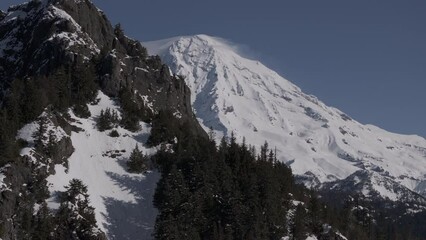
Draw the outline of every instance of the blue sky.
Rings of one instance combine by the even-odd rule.
[[[128,35],[142,41],[149,41],[181,35],[206,34],[221,37],[245,46],[249,55],[260,60],[309,93],[315,95],[329,105],[337,107],[362,123],[374,124],[391,131],[426,136],[426,1],[422,0],[403,1],[399,0],[361,0],[353,1],[331,0],[280,0],[257,0],[227,0],[204,1],[188,0],[94,0],[96,4],[107,13],[113,23],[120,22]],[[19,0],[0,0],[0,9],[5,9],[8,5],[23,2]]]

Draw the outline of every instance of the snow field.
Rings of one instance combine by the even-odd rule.
[[[186,83],[191,87],[194,112],[205,129],[212,127],[216,131],[218,139],[234,131],[241,142],[243,136],[248,142],[258,148],[267,140],[271,149],[277,147],[280,160],[289,164],[296,175],[312,174],[322,183],[345,179],[357,171],[362,170],[377,173],[382,180],[373,182],[377,191],[385,197],[395,200],[395,193],[383,190],[380,182],[393,181],[409,189],[420,193],[426,191],[426,184],[422,184],[426,176],[426,140],[418,136],[408,136],[391,133],[371,125],[364,125],[352,119],[338,109],[327,106],[315,97],[304,93],[296,86],[259,62],[239,56],[238,47],[222,39],[203,35],[195,35],[144,43],[150,54],[158,54],[170,67],[174,73],[185,76]]]
[[[62,165],[55,165],[55,174],[48,177],[48,185],[51,196],[48,200],[48,206],[52,209],[59,209],[58,194],[64,191],[70,180],[75,178],[82,180],[87,187],[91,206],[95,207],[95,214],[98,225],[107,235],[109,239],[151,239],[157,211],[154,207],[152,201],[157,182],[160,178],[160,172],[152,171],[145,174],[131,174],[126,171],[126,162],[136,145],[145,153],[151,155],[158,150],[154,148],[146,148],[144,144],[150,135],[150,125],[141,122],[141,130],[137,132],[131,132],[119,127],[115,128],[120,136],[115,138],[108,136],[111,130],[103,132],[97,131],[96,120],[102,110],[109,108],[118,112],[119,108],[115,102],[100,91],[98,95],[99,102],[95,105],[88,105],[92,116],[87,119],[78,118],[70,111],[72,125],[82,130],[78,132],[72,132],[70,137],[75,150],[68,160],[68,170]],[[33,155],[34,140],[32,134],[36,131],[38,124],[34,122],[25,126],[19,133],[17,137],[29,141],[29,146],[21,151],[21,155]],[[47,128],[54,131],[59,139],[67,136],[63,130],[49,122]]]

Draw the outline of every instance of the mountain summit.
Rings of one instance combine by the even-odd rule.
[[[187,85],[191,88],[193,108],[200,123],[207,129],[211,127],[217,132],[219,137],[235,132],[239,138],[245,137],[248,143],[258,146],[263,145],[266,139],[271,149],[276,147],[280,160],[290,165],[294,173],[308,186],[355,190],[366,198],[376,196],[393,202],[409,198],[424,200],[419,194],[426,196],[426,140],[418,136],[408,136],[391,133],[371,125],[363,125],[337,109],[326,105],[314,96],[303,93],[301,89],[261,63],[241,56],[233,45],[222,39],[205,35],[179,37],[144,43],[150,54],[158,54],[171,68],[174,73],[185,76]]]
[[[208,239],[328,239],[345,240],[347,235],[355,239],[423,239],[426,202],[425,197],[426,147],[425,138],[392,134],[373,126],[364,126],[337,109],[329,107],[258,62],[242,57],[233,45],[222,39],[201,35],[146,43],[152,53],[162,56],[151,56],[140,42],[127,37],[119,24],[113,27],[105,15],[89,0],[31,0],[0,13],[0,240],[25,239],[67,240],[72,239]],[[323,192],[318,192],[296,183],[290,165],[300,181]],[[214,133],[206,134],[211,126],[217,137],[230,136],[217,146]],[[262,145],[259,155],[253,146]]]

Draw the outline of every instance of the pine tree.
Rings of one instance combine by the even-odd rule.
[[[209,140],[214,143],[215,143],[215,139],[216,135],[212,126],[211,128],[210,126],[208,136],[209,136]]]
[[[35,218],[35,230],[33,235],[33,239],[36,240],[43,240],[50,239],[51,237],[51,233],[53,233],[54,229],[54,221],[53,217],[48,208],[46,202],[43,202],[40,206]]]
[[[86,105],[86,102],[94,100],[96,96],[97,85],[96,84],[96,74],[95,67],[93,63],[89,62],[88,64],[81,63],[77,64],[74,68],[78,70],[72,72],[72,78],[73,92],[75,96],[74,101],[76,105]]]
[[[57,214],[56,220],[58,225],[55,231],[55,239],[98,239],[102,234],[100,230],[97,227],[94,210],[95,209],[89,205],[89,196],[87,192],[87,187],[80,179],[72,179],[61,197],[61,204]]]
[[[321,234],[322,230],[322,224],[321,219],[323,219],[323,212],[321,208],[321,206],[318,199],[315,195],[313,190],[311,190],[311,195],[307,206],[308,210],[308,215],[310,220],[309,222],[310,228],[313,232],[313,233],[317,235]]]
[[[0,110],[0,167],[2,166],[13,159],[16,154],[17,156],[17,148],[14,135],[13,132],[15,131],[11,127],[12,124],[8,118],[7,113],[5,110]]]
[[[38,120],[38,125],[36,130],[33,134],[34,142],[36,150],[41,151],[39,152],[44,152],[44,143],[47,139],[46,134],[45,136],[47,129],[47,122],[48,120],[46,116],[41,116]]]
[[[23,122],[22,103],[23,96],[24,92],[24,84],[22,80],[20,79],[16,79],[16,80],[12,82],[12,87],[11,85],[10,93],[7,95],[5,107],[10,124],[8,127],[13,128],[11,129],[17,130],[22,122]]]
[[[294,215],[293,223],[291,231],[294,240],[302,240],[306,239],[307,232],[306,219],[306,212],[302,204],[299,204],[297,207],[295,212]]]
[[[47,156],[51,157],[55,156],[57,149],[57,140],[56,138],[55,131],[51,130],[48,132],[47,143],[45,150]]]
[[[274,163],[275,158],[273,150],[272,149],[269,151],[268,158],[268,162],[270,163]]]
[[[118,113],[114,110],[109,109],[111,108],[106,108],[106,110],[101,110],[100,114],[97,120],[97,126],[99,131],[102,131],[109,130],[115,127],[119,122]]]
[[[23,100],[22,111],[23,109],[22,114],[23,122],[29,122],[35,119],[42,112],[47,103],[47,101],[46,97],[43,93],[42,89],[36,85],[36,79],[28,78],[25,82],[25,87],[22,102]]]
[[[101,110],[100,115],[97,121],[97,124],[98,130],[102,132],[103,131],[110,129],[111,127],[110,119],[109,118],[106,111],[104,113],[104,110]]]
[[[128,165],[129,172],[136,173],[142,173],[148,170],[147,163],[147,157],[143,155],[143,152],[139,150],[138,145],[136,145],[130,156],[129,160],[127,163],[127,167]]]
[[[71,94],[72,86],[71,77],[69,73],[69,71],[67,71],[65,67],[61,67],[52,74],[49,78],[53,84],[52,85],[54,89],[50,90],[53,92],[52,97],[53,100],[55,101],[54,104],[57,109],[61,111],[65,111],[71,104],[71,99],[72,95]]]
[[[154,202],[158,208],[162,209],[161,214],[157,217],[156,226],[156,231],[155,235],[156,239],[165,239],[163,240],[172,239],[187,239],[187,229],[190,228],[181,218],[188,214],[189,209],[183,208],[184,205],[189,206],[188,201],[190,194],[189,190],[182,173],[174,164],[165,178],[160,191],[157,190],[155,195]]]
[[[260,155],[260,159],[261,161],[265,161],[267,160],[268,148],[268,144],[265,140],[265,142],[263,146],[261,146]]]
[[[179,136],[183,140],[184,134],[183,136],[181,129],[185,129],[184,125],[180,128],[178,120],[176,120],[172,113],[170,109],[166,110],[160,110],[153,119],[151,124],[152,126],[151,130],[151,134],[148,140],[148,144],[151,146],[156,146],[163,143],[174,143],[174,139]],[[197,147],[193,144],[187,144],[195,139],[188,137],[184,139],[188,148]]]
[[[120,101],[122,109],[122,117],[121,122],[123,126],[127,129],[131,131],[136,131],[140,129],[139,121],[142,117],[141,115],[143,111],[141,110],[134,100],[134,95],[133,97],[132,90],[128,87],[121,89],[121,90],[119,94]]]

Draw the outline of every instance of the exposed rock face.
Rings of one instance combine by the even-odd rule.
[[[83,32],[87,33],[100,49],[107,47],[108,48],[112,48],[112,43],[114,39],[114,33],[110,23],[105,14],[97,8],[89,1],[85,0],[81,1],[59,0],[51,1],[57,5],[58,5],[74,19],[82,28]]]
[[[81,27],[64,11],[53,1],[31,1],[28,3],[10,8],[4,19],[0,23],[0,62],[4,69],[0,69],[0,75],[5,81],[10,81],[17,77],[29,76],[39,74],[48,74],[53,70],[63,64],[75,61],[75,52],[87,57],[100,51],[88,34],[84,33]]]
[[[63,117],[58,115],[54,114],[50,115],[50,120],[54,125],[55,126],[59,127],[64,131],[65,131],[68,136],[64,137],[58,141],[55,145],[56,150],[51,157],[52,161],[52,164],[49,169],[49,172],[52,172],[55,164],[66,164],[67,160],[72,154],[74,152],[74,148],[72,144],[72,142],[69,136],[71,135],[71,126]]]
[[[61,66],[73,66],[80,62],[86,62],[96,59],[99,67],[99,79],[102,90],[110,96],[117,96],[120,90],[125,87],[131,88],[139,105],[147,106],[155,112],[165,108],[174,112],[177,117],[194,124],[196,131],[202,132],[192,112],[189,89],[182,78],[172,76],[168,67],[162,63],[158,57],[148,57],[146,49],[137,41],[128,38],[119,27],[113,28],[103,12],[98,9],[88,0],[47,0],[43,1],[32,1],[9,9],[4,18],[0,23],[0,84],[0,88],[7,89],[13,79],[20,77],[39,75],[48,75]]]
[[[46,182],[46,177],[53,173],[55,164],[60,164],[67,165],[67,160],[74,151],[70,136],[64,135],[55,143],[55,150],[52,156],[48,156],[34,148],[34,143],[30,142],[27,147],[23,149],[23,153],[28,151],[28,154],[21,156],[12,163],[3,168],[3,174],[6,176],[5,181],[6,189],[0,189],[0,226],[2,231],[0,231],[2,239],[6,240],[11,239],[23,239],[21,222],[24,214],[34,213],[35,204],[42,202],[48,193]],[[52,129],[57,129],[64,132],[67,127],[62,128],[59,124],[64,121],[61,116],[46,112],[45,114]],[[28,135],[32,132],[25,130]]]
[[[71,69],[80,63],[96,62],[98,82],[102,90],[110,96],[117,96],[123,88],[131,89],[137,104],[148,108],[154,113],[164,109],[172,111],[177,119],[182,122],[188,122],[194,127],[190,130],[195,134],[206,136],[193,114],[190,99],[190,91],[181,77],[171,75],[169,68],[157,57],[149,57],[145,49],[140,43],[125,36],[119,27],[113,27],[103,12],[98,9],[88,0],[33,0],[26,3],[9,8],[6,13],[0,11],[0,106],[14,79],[37,76],[49,76],[62,67]],[[67,160],[74,150],[69,135],[74,130],[63,117],[52,114],[49,118],[53,125],[61,128],[68,135],[60,139],[56,145],[56,152],[46,160],[28,157],[21,157],[5,168],[1,170],[6,177],[4,181],[8,188],[0,193],[0,235],[3,240],[16,239],[23,236],[17,236],[19,231],[18,226],[14,221],[18,212],[31,212],[36,202],[43,200],[47,197],[31,192],[38,188],[46,191],[46,177],[54,171],[53,164],[66,164]]]

